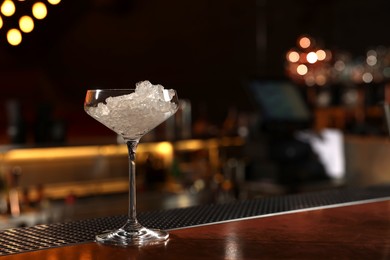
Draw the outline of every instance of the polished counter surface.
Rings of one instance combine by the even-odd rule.
[[[154,246],[137,248],[138,247],[123,248],[104,246],[91,242],[49,249],[4,256],[4,260],[31,259],[170,259],[354,259],[385,259],[389,257],[390,241],[389,233],[390,229],[390,201],[369,202],[332,208],[319,209],[266,217],[259,217],[201,226],[171,230],[170,238],[165,245]]]
[[[181,259],[301,259],[325,258],[349,259],[355,257],[362,259],[383,259],[389,257],[390,247],[390,186],[381,186],[361,189],[342,189],[320,192],[275,197],[218,205],[210,205],[154,212],[145,212],[140,214],[140,221],[149,226],[162,227],[170,230],[170,238],[165,245],[136,248],[119,248],[99,245],[93,242],[93,234],[103,229],[110,228],[122,222],[124,217],[120,216],[65,223],[46,225],[2,231],[0,235],[0,245],[3,259]],[[29,237],[35,238],[35,248],[28,248]],[[42,239],[41,244],[37,236]]]

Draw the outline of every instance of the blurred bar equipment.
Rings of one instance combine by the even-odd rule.
[[[18,189],[19,185],[19,180],[22,172],[20,167],[16,166],[14,167],[13,167],[10,173],[10,182],[9,199],[11,216],[14,217],[18,217],[21,213],[20,205],[20,201]]]
[[[5,103],[8,120],[8,122],[7,133],[9,137],[12,144],[22,144],[26,142],[26,128],[22,113],[22,109],[20,103],[16,100],[9,100]]]
[[[383,107],[385,114],[385,120],[389,136],[390,136],[390,105],[386,102],[383,103]]]
[[[180,102],[180,106],[178,111],[175,116],[176,126],[177,135],[177,139],[190,139],[192,135],[191,131],[192,127],[192,113],[191,104],[190,100],[186,99],[181,99]]]

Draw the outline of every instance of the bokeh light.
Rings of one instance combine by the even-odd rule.
[[[317,54],[314,52],[309,52],[306,57],[307,61],[312,64],[316,62],[317,62],[318,58],[317,59]]]
[[[2,14],[5,16],[12,16],[15,12],[16,8],[14,4],[11,0],[5,0],[2,4],[0,9]]]
[[[41,2],[37,2],[32,6],[32,10],[33,16],[37,19],[44,19],[46,17],[47,13],[47,9],[45,4]]]
[[[22,16],[19,20],[19,26],[22,32],[27,33],[31,32],[34,28],[34,23],[33,19],[29,16],[25,15],[26,16]]]
[[[304,78],[305,83],[307,86],[311,86],[310,87],[315,85],[315,79],[312,75],[308,75],[308,76]]]
[[[48,2],[52,5],[56,5],[60,3],[62,1],[60,0],[48,0]]]
[[[303,64],[300,64],[297,68],[297,72],[299,75],[303,75],[307,74],[308,70],[307,66]]]
[[[321,49],[316,51],[317,58],[320,62],[321,61],[325,60],[327,56],[325,51]]]
[[[295,51],[290,51],[287,56],[287,58],[289,61],[294,63],[299,61],[300,57],[299,53]]]
[[[11,45],[15,46],[20,44],[22,40],[22,36],[21,32],[17,29],[13,28],[14,29],[10,29],[7,33],[7,40]]]
[[[351,53],[342,50],[332,51],[323,47],[321,43],[307,34],[301,34],[296,41],[297,46],[290,48],[286,53],[285,71],[288,77],[296,83],[310,87],[314,86],[319,87],[353,85],[351,84],[359,85],[363,84],[370,85],[388,84],[390,77],[390,47],[386,47],[382,45],[367,50],[366,54],[354,57]]]
[[[316,76],[315,81],[318,86],[324,86],[327,82],[327,77],[326,79],[325,75],[320,74]]]
[[[367,72],[363,74],[362,77],[363,82],[367,83],[371,83],[373,80],[373,75],[371,73]]]
[[[344,62],[341,60],[337,60],[334,65],[334,68],[338,71],[342,71],[344,70],[346,66]]]
[[[15,46],[20,44],[22,40],[22,33],[30,33],[36,28],[35,19],[41,20],[45,18],[48,14],[48,10],[47,5],[58,5],[62,0],[47,0],[47,2],[40,0],[34,1],[30,4],[26,5],[31,7],[30,12],[23,7],[27,7],[25,6],[26,0],[4,0],[0,2],[0,29],[4,28],[6,33],[5,34],[8,43]]]
[[[370,50],[367,52],[366,63],[370,66],[375,66],[377,63],[377,52],[374,50]]]
[[[300,47],[304,49],[309,48],[311,44],[311,40],[307,37],[301,37],[298,42]]]

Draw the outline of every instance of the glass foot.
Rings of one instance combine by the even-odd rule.
[[[168,240],[169,235],[168,232],[162,230],[150,229],[141,226],[138,230],[132,231],[126,231],[125,229],[121,228],[117,230],[109,231],[95,236],[97,242],[104,244],[118,246],[133,246],[154,245],[161,244]]]

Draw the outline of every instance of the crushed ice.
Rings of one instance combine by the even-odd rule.
[[[176,104],[171,101],[175,94],[175,91],[171,89],[166,89],[161,85],[154,85],[148,81],[137,82],[135,92],[131,93],[132,94],[106,98],[105,103],[101,102],[95,107],[88,108],[87,113],[97,120],[125,138],[130,139],[137,139],[141,137],[147,132],[154,128],[176,112],[178,108]]]

